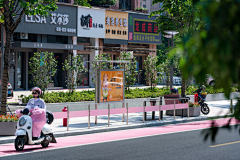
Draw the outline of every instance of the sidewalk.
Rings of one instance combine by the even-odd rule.
[[[183,123],[197,121],[207,120],[207,118],[218,116],[222,116],[228,113],[230,105],[230,101],[226,100],[223,101],[213,101],[207,102],[210,108],[210,112],[207,116],[202,114],[198,117],[191,117],[189,118],[185,117],[183,118],[178,116],[177,115],[175,121],[173,116],[168,116],[163,113],[163,118],[160,122],[158,116],[159,111],[155,113],[155,120],[151,120],[152,116],[151,112],[148,112],[147,117],[148,120],[143,123],[143,113],[133,113],[129,114],[128,119],[128,126],[126,123],[126,114],[125,117],[125,122],[122,122],[122,115],[110,115],[110,126],[108,127],[108,116],[99,116],[97,125],[95,122],[95,117],[91,117],[90,123],[90,129],[88,129],[88,117],[75,118],[71,118],[69,124],[69,131],[67,131],[67,127],[62,127],[63,119],[56,119],[51,126],[53,130],[55,137],[60,137],[78,135],[89,134],[101,132],[115,131],[118,130],[130,129],[146,127],[159,126]],[[9,143],[13,143],[16,136],[0,136],[0,144]],[[235,105],[237,101],[235,99],[232,104]]]
[[[8,99],[7,102],[9,103],[18,102],[18,96],[23,95],[27,96],[31,94],[30,90],[23,90],[21,91],[14,91],[14,97],[12,99]],[[137,85],[133,87],[130,87],[130,89],[131,89],[140,88],[138,89],[150,88],[150,86],[142,85]],[[56,90],[48,90],[48,92],[68,92],[68,89],[58,89]],[[76,91],[82,91],[91,90],[95,90],[95,88],[78,88],[80,89],[76,89]],[[160,88],[166,87],[166,85],[158,85],[155,87]],[[182,87],[180,86],[173,86],[176,88]]]

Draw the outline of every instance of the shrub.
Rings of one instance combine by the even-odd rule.
[[[47,103],[54,103],[73,102],[91,101],[95,101],[95,91],[91,91],[87,90],[89,91],[74,91],[72,94],[68,92],[48,92],[44,94],[42,99]],[[152,91],[151,88],[138,89],[140,88],[125,90],[125,99],[145,98],[150,98],[153,94],[155,98],[156,97],[160,97],[171,93],[168,88],[157,88],[155,87]],[[211,86],[207,86],[206,89],[207,94],[223,93],[223,89],[215,89]],[[197,86],[190,86],[186,91],[187,95],[192,95],[195,90],[197,90]],[[23,103],[27,103],[32,97],[32,95],[28,96],[23,96],[22,101]],[[237,87],[233,88],[231,88],[232,92],[237,91]],[[179,89],[179,93],[181,93],[181,89]]]

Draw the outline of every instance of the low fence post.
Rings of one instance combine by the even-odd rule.
[[[188,102],[188,119],[189,117],[189,100]]]
[[[160,97],[160,105],[162,105],[162,97]],[[161,120],[163,117],[163,111],[159,112],[161,113]],[[160,108],[161,110],[161,107]]]
[[[69,107],[67,105],[67,131],[69,131]]]
[[[145,123],[146,117],[145,107],[146,105],[146,101],[144,101],[143,104],[143,123]]]
[[[175,119],[175,99],[174,101],[174,121]]]
[[[159,101],[159,122],[161,119],[161,101]]]
[[[126,104],[127,110],[127,126],[128,124],[128,103]]]
[[[230,102],[231,103],[230,106],[230,110],[232,114],[233,112],[233,107],[232,109],[233,103],[232,98]]]
[[[88,121],[88,129],[90,129],[90,105],[89,103],[88,108],[89,112]]]
[[[97,124],[97,116],[95,116],[95,124]],[[95,104],[95,110],[97,110],[97,104]]]
[[[108,105],[108,126],[109,128],[110,118],[110,102]]]
[[[123,112],[122,122],[126,121],[125,120],[125,116]],[[125,102],[123,102],[123,103],[122,106],[123,104],[122,108],[125,108]]]

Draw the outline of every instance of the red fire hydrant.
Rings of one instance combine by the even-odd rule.
[[[63,126],[67,126],[67,118],[63,118]],[[67,112],[67,107],[63,107],[65,108],[61,111],[63,112]]]
[[[198,103],[198,94],[195,94],[194,97],[194,103]]]

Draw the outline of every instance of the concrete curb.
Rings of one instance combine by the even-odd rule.
[[[212,117],[197,117],[193,119],[190,119],[177,120],[165,122],[158,121],[154,123],[150,123],[146,124],[146,123],[135,125],[128,125],[114,128],[100,129],[85,131],[81,132],[71,131],[67,131],[63,133],[54,134],[54,136],[58,138],[63,137],[74,136],[79,135],[83,135],[96,133],[100,133],[113,131],[126,130],[131,129],[144,128],[148,127],[165,126],[175,124],[187,123],[201,121],[207,120],[209,118],[214,118]],[[16,136],[12,136],[8,138],[10,139],[6,139],[0,140],[0,144],[13,143],[14,143],[15,137]],[[224,118],[224,116],[220,116],[217,118]]]

